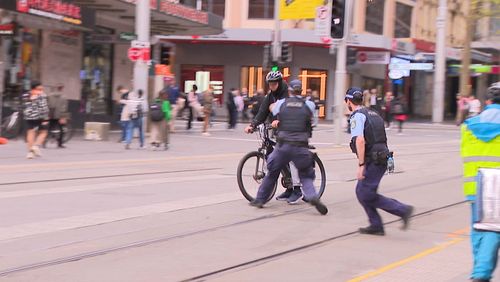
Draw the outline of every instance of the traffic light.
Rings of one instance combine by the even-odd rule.
[[[335,39],[340,39],[344,38],[344,31],[345,9],[345,0],[333,0],[332,8],[331,27],[331,37]]]
[[[271,51],[272,49],[270,45],[264,45],[263,60],[263,66],[265,69],[269,69],[270,67],[271,62],[272,58],[272,53]]]
[[[279,71],[279,67],[278,64],[274,63],[273,64],[271,67],[271,71]]]
[[[292,51],[291,47],[289,43],[282,43],[281,48],[281,62],[285,63],[287,62],[291,62],[292,60]]]
[[[161,46],[160,51],[160,64],[166,65],[170,65],[171,63],[171,47],[163,46]]]

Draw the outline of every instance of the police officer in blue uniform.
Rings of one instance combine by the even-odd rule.
[[[270,107],[274,116],[278,118],[272,123],[273,127],[277,127],[277,145],[274,151],[269,155],[267,165],[268,171],[260,187],[255,200],[250,203],[254,207],[262,208],[280,174],[280,172],[290,161],[293,162],[298,170],[303,192],[307,201],[312,205],[323,215],[327,214],[328,210],[326,206],[320,201],[313,184],[315,176],[313,156],[308,147],[308,141],[311,135],[312,128],[311,123],[315,106],[313,102],[307,101],[301,96],[302,88],[302,83],[298,80],[294,80],[290,82],[290,86],[293,90],[293,96],[279,100]]]
[[[356,193],[358,200],[363,207],[368,216],[370,226],[358,229],[361,234],[380,235],[385,235],[383,222],[376,209],[381,209],[387,212],[395,215],[401,217],[403,222],[402,229],[406,230],[408,226],[409,220],[413,212],[413,207],[399,202],[397,200],[385,197],[377,192],[381,180],[387,168],[387,160],[389,152],[387,144],[387,139],[384,124],[384,120],[374,111],[362,106],[363,100],[363,90],[355,87],[348,90],[345,97],[345,101],[349,109],[352,113],[350,118],[351,132],[352,139],[350,145],[351,149],[357,156],[359,162],[358,165]]]

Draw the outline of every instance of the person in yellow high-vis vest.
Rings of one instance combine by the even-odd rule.
[[[476,177],[480,168],[500,168],[500,83],[497,82],[488,89],[487,105],[484,111],[479,115],[466,120],[462,126],[461,131],[461,154],[463,158],[464,166],[464,182],[463,187],[466,198],[471,202],[472,210],[472,224],[477,222],[475,210],[476,206],[475,202],[476,198]],[[500,232],[488,230],[479,230],[471,227],[471,240],[474,260],[471,278],[476,282],[490,281],[493,273],[496,267],[500,242]]]

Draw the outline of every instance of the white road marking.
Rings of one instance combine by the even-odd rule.
[[[0,228],[0,241],[47,233],[55,232],[65,230],[85,227],[108,223],[116,221],[170,212],[194,208],[223,203],[240,199],[243,199],[242,195],[236,191],[234,192],[186,199],[149,205],[118,209],[92,213],[81,215],[36,222]]]
[[[231,178],[235,178],[235,176],[212,174],[214,175],[201,175],[193,176],[173,177],[169,177],[145,179],[122,182],[114,182],[99,184],[91,184],[72,186],[51,188],[47,189],[18,191],[0,192],[0,199],[15,198],[21,197],[36,196],[52,194],[67,193],[82,192],[117,188],[130,187],[148,184],[159,184],[168,183],[185,182],[204,181],[209,180]]]

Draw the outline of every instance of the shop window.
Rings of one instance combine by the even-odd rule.
[[[203,0],[202,3],[202,9],[203,11],[207,11],[214,14],[218,15],[222,17],[225,17],[225,0]]]
[[[303,94],[304,96],[309,88],[312,93],[319,96],[320,103],[319,114],[320,119],[325,117],[326,92],[328,74],[326,70],[314,70],[302,69],[299,78],[302,82],[303,86]]]
[[[251,19],[273,19],[274,17],[274,0],[249,0],[249,7],[248,18]]]
[[[365,30],[377,34],[383,34],[384,12],[385,0],[374,0],[366,3],[366,11]]]
[[[223,85],[224,77],[224,66],[193,65],[181,65],[181,82],[180,87],[184,92],[188,92],[192,89],[192,85],[197,85],[198,89],[200,93],[206,90],[210,87],[212,87],[214,92],[214,96],[220,104],[222,103],[224,98],[224,83]]]
[[[201,10],[215,14],[220,16],[223,17],[225,16],[225,0],[202,0],[201,3]],[[187,6],[197,9],[197,0],[181,0],[177,3]]]
[[[265,78],[268,72],[269,71],[265,71],[262,67],[258,66],[245,66],[241,68],[240,75],[240,85],[241,89],[246,87],[251,98],[259,89],[263,89],[266,94],[268,89]],[[283,74],[284,79],[287,80],[290,75],[290,71],[288,67],[281,70]]]
[[[411,6],[401,3],[397,2],[396,5],[395,29],[395,38],[407,38],[411,37],[411,32],[412,12],[413,8]]]
[[[82,82],[81,106],[80,110],[89,114],[96,115],[111,115],[113,109],[112,100],[112,79],[113,57],[113,45],[105,43],[93,43],[85,39],[82,69],[79,76]],[[113,30],[99,27],[95,30],[102,34],[112,34]]]

